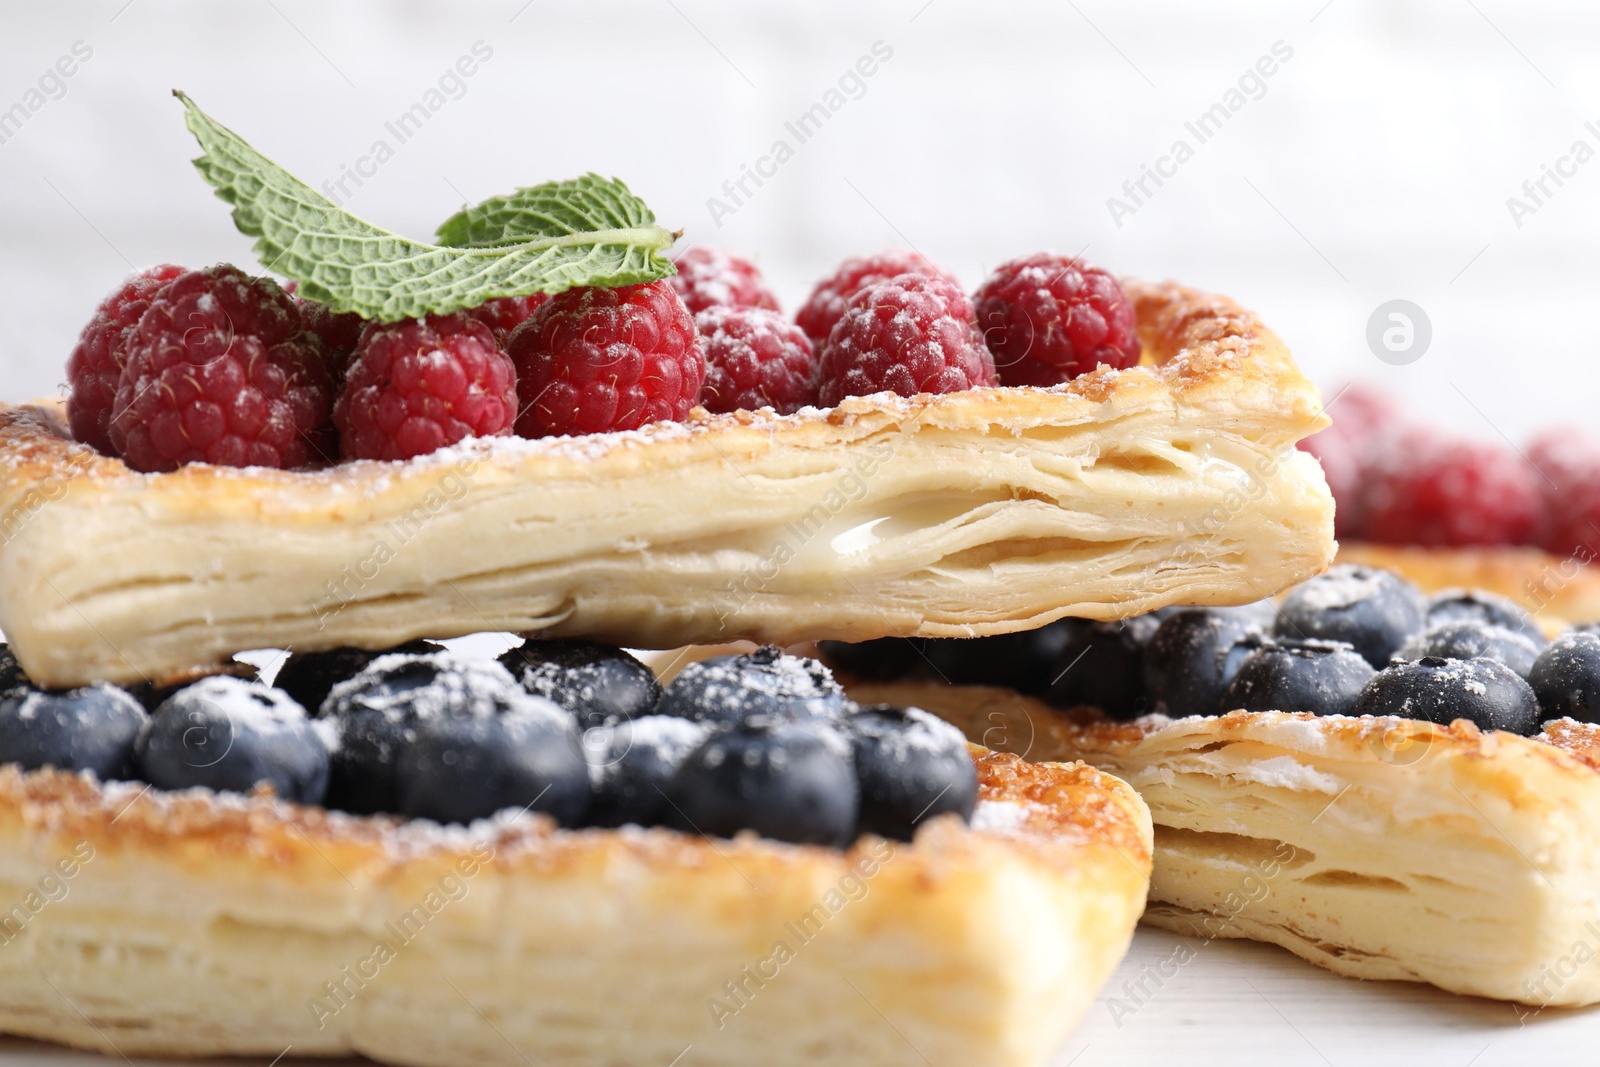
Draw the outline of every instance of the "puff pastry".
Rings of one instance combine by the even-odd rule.
[[[0,1030],[123,1055],[363,1056],[413,1066],[670,1064],[692,1047],[692,1063],[733,1066],[856,1063],[917,1066],[1039,1065],[1053,1052],[1125,953],[1145,897],[1150,858],[1149,812],[1128,786],[1087,766],[1040,765],[975,749],[982,787],[971,829],[952,818],[929,822],[910,845],[865,838],[846,853],[745,837],[724,843],[665,831],[558,831],[535,815],[457,828],[341,816],[260,797],[223,799],[205,791],[160,795],[56,773],[0,770],[0,891],[17,904],[0,921]]]
[[[1144,795],[1155,822],[1156,855],[1146,922],[1192,936],[1249,938],[1274,943],[1337,973],[1353,977],[1421,981],[1455,992],[1549,1007],[1600,1003],[1600,968],[1584,965],[1600,948],[1600,727],[1560,719],[1535,738],[1481,732],[1464,720],[1447,728],[1408,719],[1331,717],[1269,712],[1112,724],[1089,712],[1062,712],[1008,690],[920,683],[854,686],[855,699],[915,704],[944,716],[987,745],[1043,760],[1082,759],[1124,778]]]
[[[0,410],[0,508],[9,538],[0,554],[0,623],[28,674],[43,684],[130,683],[212,665],[245,648],[389,647],[409,639],[502,630],[590,637],[640,649],[745,638],[783,643],[819,638],[858,640],[894,634],[973,636],[1035,627],[1062,616],[1123,617],[1173,603],[1224,604],[1253,601],[1323,570],[1333,557],[1332,502],[1318,465],[1293,444],[1326,424],[1317,395],[1273,333],[1232,302],[1172,285],[1129,283],[1148,365],[1095,372],[1053,389],[991,388],[939,396],[851,398],[830,411],[743,413],[574,439],[480,440],[404,463],[354,462],[318,474],[190,466],[170,474],[142,475],[70,443],[56,411],[38,406]]]

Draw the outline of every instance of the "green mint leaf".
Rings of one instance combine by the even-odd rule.
[[[620,231],[653,227],[656,219],[650,209],[618,179],[607,179],[591,173],[579,178],[520,189],[508,196],[496,196],[447,218],[437,231],[438,244],[451,247],[489,247],[541,238],[554,238],[603,228]]]
[[[674,272],[665,252],[675,239],[621,183],[592,177],[542,186],[487,203],[482,220],[500,219],[502,241],[481,243],[497,223],[467,219],[446,228],[471,242],[452,247],[430,245],[389,233],[343,210],[249,146],[243,139],[210,118],[183,93],[174,91],[186,108],[186,123],[204,151],[194,164],[219,197],[233,206],[232,216],[240,232],[256,238],[253,248],[267,270],[298,281],[301,296],[328,304],[335,312],[354,312],[368,319],[391,321],[479,306],[491,298],[558,292],[574,286],[618,286],[652,281]]]

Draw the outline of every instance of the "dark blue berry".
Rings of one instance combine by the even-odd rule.
[[[0,642],[0,697],[4,696],[25,688],[31,688],[31,683],[7,644]]]
[[[494,715],[526,695],[506,670],[497,663],[467,659],[445,651],[426,653],[397,653],[379,657],[353,677],[335,685],[324,704],[325,715],[337,726],[340,742],[332,756],[328,806],[359,814],[400,811],[394,770],[400,753],[412,742],[422,721],[448,714]]]
[[[23,685],[0,700],[0,763],[14,763],[29,771],[48,765],[65,771],[91,771],[102,780],[130,778],[135,742],[148,716],[140,704],[124,690],[105,684],[66,691],[39,691]]]
[[[712,727],[675,716],[647,715],[605,727],[593,728],[584,733],[583,744],[589,763],[594,794],[587,820],[590,825],[610,827],[632,824],[648,827],[665,823],[669,810],[666,794],[672,779],[687,756],[709,736]]]
[[[582,728],[598,727],[652,714],[663,692],[652,670],[630,654],[615,647],[584,640],[529,640],[503,654],[499,660],[528,693],[554,701],[576,716]]]
[[[415,726],[415,737],[399,752],[394,774],[399,813],[411,817],[426,818],[442,823],[466,823],[510,808],[545,813],[565,827],[580,824],[591,801],[591,785],[577,724],[570,712],[547,700],[517,691],[503,710],[489,713],[470,710],[423,716]]]
[[[1412,637],[1396,654],[1396,659],[1413,660],[1430,656],[1449,659],[1485,658],[1504,664],[1526,679],[1539,653],[1539,647],[1522,633],[1476,620],[1462,620],[1442,624]]]
[[[1538,655],[1527,677],[1546,718],[1569,717],[1582,722],[1600,722],[1600,634],[1570,629],[1556,638]]]
[[[872,681],[892,681],[927,670],[928,662],[921,651],[927,640],[893,637],[889,637],[856,643],[833,641],[820,641],[818,645],[823,659],[831,668],[858,679]]]
[[[1160,623],[1149,615],[1118,622],[1090,622],[1072,619],[1064,628],[1068,636],[1060,652],[1043,694],[1050,703],[1062,708],[1085,707],[1097,708],[1113,719],[1132,719],[1146,709],[1143,675],[1144,648]]]
[[[1291,641],[1279,639],[1268,643],[1244,657],[1221,702],[1221,710],[1308,712],[1319,715],[1349,714],[1367,682],[1375,675],[1372,667],[1347,644],[1317,640]]]
[[[1189,608],[1173,613],[1163,620],[1143,651],[1144,690],[1151,709],[1173,717],[1216,714],[1223,695],[1244,657],[1261,645],[1262,633],[1256,617],[1225,609]]]
[[[1350,643],[1375,669],[1382,669],[1409,638],[1423,629],[1425,602],[1420,590],[1391,572],[1362,566],[1337,565],[1322,575],[1310,579],[1293,589],[1281,603],[1275,633],[1289,639],[1316,638]]]
[[[859,830],[909,842],[919,824],[941,814],[954,813],[969,821],[977,801],[978,785],[976,767],[960,730],[922,710],[883,705],[866,707],[840,721],[842,730],[853,745],[856,772],[860,790]]]
[[[193,684],[170,696],[149,719],[136,739],[135,756],[139,776],[160,789],[179,789],[200,786],[222,791],[247,792],[262,783],[270,785],[279,797],[304,804],[322,804],[328,783],[329,761],[326,746],[301,706],[283,692],[255,682],[219,675]]]
[[[194,682],[196,678],[192,676],[186,679],[160,685],[147,681],[130,686],[127,691],[143,706],[146,711],[152,713],[173,695]],[[253,665],[234,660],[220,669],[229,676],[251,682],[261,682],[260,671]]]
[[[439,651],[441,646],[429,641],[418,640],[384,651],[373,651],[346,646],[327,650],[291,653],[284,661],[272,681],[274,686],[285,691],[314,716],[323,715],[323,705],[333,686],[363,671],[378,656],[393,654],[421,654]]]
[[[1053,668],[1069,635],[1068,625],[1053,623],[1034,630],[976,638],[929,639],[922,650],[932,672],[955,685],[987,685],[1007,687],[1026,693],[1039,693],[1048,688],[1055,674]]]
[[[745,654],[718,656],[687,665],[668,685],[658,705],[658,712],[702,722],[732,724],[752,715],[792,720],[837,718],[845,709],[845,695],[826,667],[814,659],[789,656],[773,645]]]
[[[1543,632],[1525,609],[1509,598],[1483,590],[1450,589],[1442,591],[1429,598],[1426,613],[1426,628],[1433,629],[1449,623],[1476,621],[1518,632],[1541,648],[1548,642]]]
[[[1534,732],[1539,722],[1539,704],[1529,684],[1504,665],[1487,659],[1455,660],[1430,657],[1415,661],[1398,663],[1381,670],[1367,683],[1351,712],[1356,715],[1393,716],[1426,720],[1445,726],[1457,719],[1469,720],[1483,730],[1501,730],[1524,735]]]
[[[833,726],[819,720],[786,721],[757,716],[713,734],[687,757],[669,786],[670,824],[682,831],[727,838],[746,828],[773,839],[803,844],[843,846],[855,838],[860,799],[851,746]]]

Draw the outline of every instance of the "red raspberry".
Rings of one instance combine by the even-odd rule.
[[[517,410],[515,372],[510,359],[499,348],[489,327],[464,312],[368,326],[362,336],[344,388],[333,410],[344,459],[402,460],[426,454],[471,436],[502,436],[510,434]]]
[[[1348,386],[1325,397],[1326,411],[1334,425],[1299,442],[1299,447],[1319,460],[1336,503],[1335,532],[1339,538],[1363,538],[1366,534],[1366,492],[1374,471],[1397,434],[1408,428],[1398,406],[1386,393],[1369,386],[1357,384]]]
[[[776,297],[768,287],[758,268],[749,260],[722,249],[696,245],[674,260],[678,273],[667,279],[693,315],[716,306],[761,308],[778,311],[779,305]]]
[[[1540,540],[1541,548],[1564,557],[1575,557],[1584,563],[1600,557],[1600,442],[1571,426],[1544,431],[1529,444],[1528,457],[1540,476],[1539,483],[1544,500],[1544,522]]]
[[[329,358],[329,372],[336,385],[342,384],[366,321],[357,313],[334,313],[325,304],[300,297],[297,292],[298,282],[291,280],[284,287],[285,292],[293,296],[300,310],[304,328],[316,334],[323,344]]]
[[[1537,473],[1511,449],[1489,442],[1441,438],[1428,431],[1411,428],[1390,436],[1384,446],[1385,455],[1372,472],[1366,496],[1366,534],[1372,540],[1385,543],[1437,546],[1520,544],[1529,542],[1539,527],[1541,498]]]
[[[705,355],[686,307],[666,279],[623,287],[579,287],[554,296],[508,338],[507,348],[516,366],[521,413],[516,422],[516,432],[523,437],[571,435],[631,429],[660,420],[682,421],[698,400],[706,370]]]
[[[819,403],[831,408],[845,396],[891,391],[902,396],[953,392],[995,383],[994,363],[973,323],[973,309],[968,298],[957,285],[937,276],[905,274],[856,294],[833,329],[821,355]]]
[[[71,392],[67,402],[67,416],[75,439],[105,454],[115,454],[107,428],[126,357],[139,320],[154,296],[169,282],[185,272],[185,268],[168,264],[141,270],[101,302],[90,322],[85,326],[66,366]]]
[[[802,331],[776,312],[761,308],[713,307],[699,313],[694,320],[704,346],[707,368],[701,403],[710,411],[718,413],[771,407],[780,414],[789,414],[802,407],[814,404],[817,394],[817,366],[811,344]]]
[[[109,427],[112,442],[131,468],[142,471],[167,471],[195,461],[230,466],[298,467],[329,461],[332,442],[328,417],[333,391],[321,342],[303,329],[299,312],[292,299],[272,280],[255,278],[228,264],[182,274],[152,299],[130,344]]]
[[[477,319],[490,327],[497,341],[503,348],[510,332],[533,315],[535,311],[549,299],[548,294],[536,293],[524,296],[500,298],[491,300],[478,307],[466,310],[466,314]]]
[[[891,249],[872,255],[848,259],[829,277],[818,283],[794,319],[812,341],[814,348],[821,350],[838,320],[853,297],[864,289],[886,282],[902,274],[913,273],[942,278],[959,287],[959,280],[919,253],[908,250]]]
[[[1103,364],[1119,369],[1137,364],[1141,353],[1133,307],[1114,275],[1076,259],[1048,253],[1037,253],[1001,264],[974,295],[976,321],[995,360],[1000,379],[1004,384],[1046,386],[1068,381]]]

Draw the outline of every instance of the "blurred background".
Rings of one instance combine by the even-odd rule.
[[[1077,253],[1121,273],[1172,278],[1230,295],[1261,312],[1325,390],[1353,378],[1389,387],[1426,415],[1470,433],[1517,439],[1549,421],[1586,421],[1600,380],[1600,333],[1588,321],[1600,274],[1600,142],[1600,5],[1499,0],[1274,0],[1270,2],[1020,2],[928,0],[744,4],[728,0],[489,3],[110,0],[66,5],[6,3],[0,58],[0,395],[9,401],[59,392],[65,358],[95,303],[135,265],[253,260],[246,242],[187,162],[196,152],[169,89],[179,87],[277,161],[375,223],[421,238],[461,204],[525,184],[594,170],[624,178],[687,243],[722,244],[756,258],[793,311],[814,281],[848,254],[911,245],[956,271],[971,288],[1000,260],[1044,248]],[[1411,339],[1402,331],[1386,363],[1369,343],[1369,321],[1390,300],[1410,301]]]

